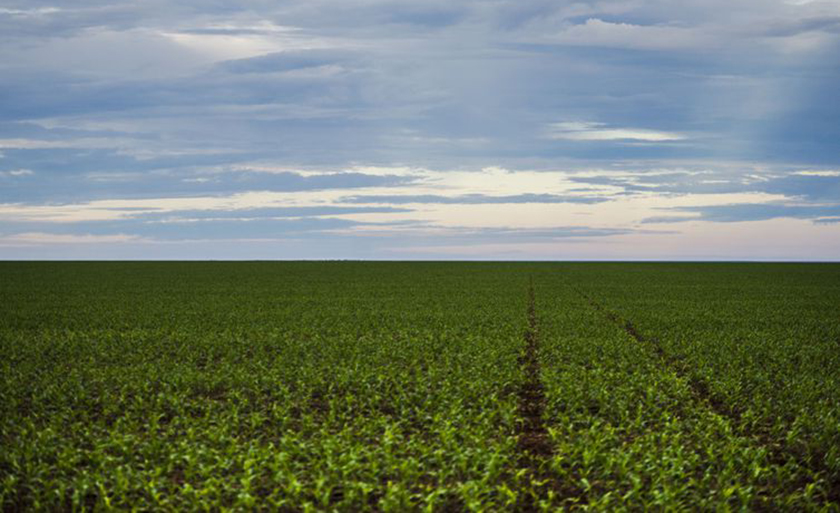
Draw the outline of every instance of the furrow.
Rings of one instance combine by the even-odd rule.
[[[611,321],[623,329],[630,336],[639,343],[646,345],[652,349],[662,361],[666,363],[678,376],[686,381],[692,393],[698,401],[704,404],[716,414],[730,419],[738,424],[741,417],[741,412],[732,407],[712,393],[706,383],[692,374],[685,363],[667,352],[657,340],[651,337],[645,337],[638,332],[632,322],[609,310],[581,291],[575,289],[594,309],[600,312]]]
[[[754,428],[740,422],[743,413],[714,394],[707,383],[692,373],[686,363],[667,352],[656,338],[643,336],[631,322],[599,303],[579,289],[574,288],[575,292],[585,299],[591,307],[600,312],[612,322],[624,329],[626,333],[639,343],[646,345],[653,350],[662,361],[687,383],[695,400],[716,414],[729,420],[735,432],[744,437],[753,439],[767,450],[770,462],[782,466],[793,460],[814,475],[825,477],[826,497],[831,503],[840,503],[840,476],[835,476],[825,463],[825,454],[805,454],[785,440],[774,437],[760,427]],[[799,484],[803,487],[810,483],[804,481]]]
[[[525,342],[520,364],[525,378],[520,387],[518,394],[519,399],[518,412],[520,419],[518,430],[518,447],[521,453],[520,468],[526,471],[525,474],[530,485],[528,492],[522,496],[518,510],[523,511],[536,511],[538,498],[543,492],[542,488],[549,485],[550,477],[545,471],[545,461],[551,458],[553,452],[548,431],[543,420],[546,398],[543,384],[540,377],[539,348],[539,337],[534,290],[532,284],[529,288],[528,317],[528,326],[524,335]]]

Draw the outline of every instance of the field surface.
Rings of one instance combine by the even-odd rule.
[[[143,510],[418,511],[591,509],[840,511],[840,264],[425,263],[295,262],[279,263],[124,263],[0,263],[0,504],[3,510]]]

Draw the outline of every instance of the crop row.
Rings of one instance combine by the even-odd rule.
[[[791,476],[789,481],[813,498],[808,504],[838,504],[840,500],[840,392],[840,356],[837,343],[840,338],[840,323],[837,319],[837,306],[840,302],[840,273],[835,265],[741,264],[715,265],[661,264],[581,265],[568,268],[564,279],[569,286],[585,289],[588,296],[618,317],[620,326],[630,322],[640,337],[661,350],[666,360],[728,418],[733,432],[749,437],[768,451],[775,465]],[[771,488],[766,494],[777,498],[782,492]]]
[[[0,265],[0,503],[4,509],[237,509],[379,511],[614,509],[837,510],[840,427],[839,321],[840,271],[833,266],[788,266],[668,264],[295,263],[20,263]]]
[[[555,481],[562,484],[564,493],[549,500],[552,506],[584,505],[600,510],[629,509],[798,509],[821,506],[822,501],[815,486],[807,486],[808,475],[800,468],[775,461],[772,452],[761,441],[739,433],[728,418],[719,414],[693,390],[688,379],[669,367],[653,348],[636,342],[623,328],[611,322],[562,281],[542,279],[538,305],[544,378],[547,397],[546,420],[555,447],[548,463]]]
[[[3,358],[0,419],[2,486],[0,500],[6,507],[42,509],[127,508],[159,509],[264,507],[295,510],[321,509],[402,511],[408,509],[505,509],[516,502],[516,388],[521,374],[517,363],[525,322],[522,277],[486,272],[459,288],[465,276],[458,270],[385,274],[378,268],[326,273],[324,268],[258,266],[252,271],[223,265],[192,271],[150,265],[136,274],[117,267],[101,286],[93,271],[66,278],[60,286],[29,276],[42,289],[29,302],[19,298],[6,312],[0,348]]]

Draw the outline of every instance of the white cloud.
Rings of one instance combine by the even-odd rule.
[[[214,210],[227,211],[255,208],[286,206],[293,202],[291,195],[283,193],[259,192],[252,192],[221,197],[159,198],[115,200],[102,200],[71,204],[55,205],[38,205],[0,204],[0,219],[8,221],[23,221],[65,223],[129,219],[143,214],[175,212],[185,210],[193,210],[210,211]]]
[[[306,191],[258,191],[216,196],[166,197],[102,200],[64,204],[32,204],[12,203],[0,204],[0,223],[32,222],[65,224],[69,223],[142,219],[146,216],[195,217],[187,212],[242,212],[242,217],[251,217],[247,210],[298,207],[371,207],[392,206],[409,211],[379,212],[348,212],[328,216],[367,223],[417,221],[433,222],[438,226],[498,226],[502,224],[524,227],[554,226],[560,218],[566,223],[584,226],[594,222],[623,226],[658,214],[657,207],[671,207],[774,201],[785,196],[760,194],[657,194],[653,183],[648,191],[625,195],[625,185],[634,183],[635,172],[616,169],[582,171],[546,170],[512,170],[492,166],[479,169],[434,170],[425,168],[356,166],[349,168],[350,172],[385,175],[400,175],[412,178],[410,182],[399,185],[361,187],[350,190],[340,187]],[[425,201],[423,195],[454,199],[467,195],[492,197],[543,194],[572,198],[567,202],[511,202],[502,208],[498,205],[452,201]],[[601,176],[614,179],[624,177],[626,183],[583,184],[579,178]],[[649,169],[644,176],[697,173],[682,169]],[[262,172],[286,172],[292,169],[265,165]],[[335,170],[310,171],[308,176],[337,174]],[[584,200],[596,196],[604,201],[593,203],[573,201],[576,196]]]
[[[39,232],[24,233],[2,236],[0,236],[0,247],[19,246],[24,246],[82,244],[105,244],[129,242],[138,242],[143,240],[142,238],[134,235],[119,234],[111,235],[71,234],[55,234]]]
[[[160,34],[183,47],[197,52],[212,61],[247,58],[279,51],[283,49],[278,42],[274,42],[271,38],[220,34],[165,33]]]
[[[832,177],[840,177],[840,170],[805,170],[792,173],[796,175],[807,176]]]
[[[249,58],[283,51],[296,50],[324,49],[347,45],[346,41],[341,43],[325,38],[306,36],[299,28],[279,25],[262,20],[257,22],[229,23],[212,23],[202,26],[199,30],[185,31],[161,32],[161,35],[183,47],[196,52],[212,61]]]
[[[555,36],[551,40],[558,43],[576,46],[596,46],[653,50],[672,50],[696,48],[707,48],[711,46],[716,46],[715,40],[707,34],[696,28],[656,25],[637,25],[626,23],[611,23],[596,18],[592,18],[581,24],[569,26]]]
[[[622,141],[667,142],[688,139],[683,134],[639,128],[614,128],[602,123],[580,122],[561,122],[551,124],[548,137],[552,139],[557,139],[577,141]]]
[[[93,148],[119,148],[133,143],[133,139],[121,138],[111,138],[97,137],[95,138],[83,138],[56,140],[46,140],[23,138],[16,138],[0,139],[0,149],[22,149],[26,150],[43,149]]]
[[[29,176],[35,174],[32,170],[28,169],[16,169],[14,170],[4,171],[0,171],[0,177],[14,177]]]
[[[0,149],[42,149],[65,148],[72,147],[68,141],[51,141],[20,138],[10,138],[8,139],[0,139]]]
[[[14,138],[0,139],[0,149],[23,150],[64,149],[106,149],[111,150],[120,155],[130,156],[140,160],[146,160],[164,157],[171,157],[213,155],[236,152],[228,148],[218,147],[209,148],[184,145],[176,148],[164,146],[165,144],[153,139],[133,138],[129,136],[120,136],[118,137],[84,137],[53,140],[22,138]]]
[[[0,15],[7,15],[17,17],[24,17],[28,18],[33,17],[38,17],[62,12],[62,9],[54,7],[43,7],[45,8],[27,9],[18,9],[0,8]]]

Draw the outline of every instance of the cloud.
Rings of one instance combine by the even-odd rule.
[[[42,149],[67,148],[74,146],[68,141],[49,141],[18,138],[14,139],[0,139],[0,149]]]
[[[161,36],[175,43],[179,46],[195,52],[212,62],[250,58],[283,51],[290,51],[333,46],[329,43],[299,36],[299,30],[294,27],[278,26],[267,21],[254,25],[239,26],[233,25],[210,25],[198,30],[191,30],[175,32],[161,32]]]
[[[403,208],[383,207],[325,206],[301,206],[299,207],[282,207],[256,208],[229,210],[179,210],[161,213],[155,212],[145,212],[130,216],[145,223],[185,223],[229,221],[234,222],[267,221],[294,218],[308,218],[341,216],[351,214],[392,213],[398,213],[411,212],[412,210]]]
[[[581,24],[569,26],[565,28],[552,38],[553,42],[569,45],[614,47],[623,49],[656,50],[676,51],[682,49],[708,49],[721,43],[698,29],[674,26],[652,25],[639,25],[628,23],[614,23],[591,17]]]
[[[793,173],[794,175],[805,176],[831,177],[840,177],[840,171],[834,170],[804,170]]]
[[[322,49],[311,49],[309,50],[289,50],[281,52],[274,52],[245,59],[228,60],[219,64],[217,68],[232,73],[271,73],[286,72],[330,66],[335,66],[350,59],[352,54],[348,50]]]
[[[90,137],[88,138],[49,140],[43,140],[22,138],[10,139],[0,139],[0,149],[11,150],[32,150],[55,149],[74,149],[117,148],[123,147],[131,144],[131,140],[126,138],[104,137]]]
[[[18,9],[0,8],[0,15],[8,15],[14,17],[22,17],[24,18],[45,16],[53,14],[60,13],[62,9],[54,7],[42,7],[44,8],[26,9]]]
[[[143,239],[135,235],[118,234],[112,235],[68,234],[42,233],[40,232],[30,232],[28,233],[22,233],[6,235],[0,235],[0,247],[38,246],[47,245],[108,244],[134,242],[141,242]]]
[[[478,230],[461,227],[442,229],[438,227],[429,227],[427,231],[403,236],[404,242],[398,246],[394,245],[385,245],[382,251],[403,257],[411,254],[411,258],[424,257],[482,259],[531,259],[538,254],[540,259],[548,258],[554,260],[562,258],[563,252],[558,252],[557,244],[584,246],[605,243],[611,244],[623,237],[631,235],[642,236],[667,233],[639,230],[556,226],[540,230],[516,230],[499,227]],[[363,226],[357,229],[363,231],[368,228]]]
[[[781,169],[771,170],[756,170],[753,165],[745,164],[741,166],[724,166],[694,170],[684,169],[652,171],[640,171],[631,173],[609,172],[575,176],[568,178],[573,182],[612,187],[629,194],[652,193],[664,194],[697,195],[744,193],[761,193],[798,201],[823,202],[840,199],[840,174],[832,170],[813,170],[805,171]]]
[[[721,205],[676,208],[671,210],[677,212],[682,212],[695,215],[675,216],[658,216],[645,219],[643,223],[672,223],[690,221],[704,221],[728,223],[769,220],[782,218],[805,219],[821,222],[840,216],[840,204],[830,205],[796,205],[773,203],[765,204],[743,204]]]
[[[822,224],[831,225],[840,223],[840,216],[830,217],[824,217],[813,220],[815,224]]]
[[[0,178],[5,177],[15,177],[30,176],[36,174],[32,170],[28,169],[20,168],[22,169],[16,169],[5,171],[0,171]]]
[[[140,161],[128,157],[94,151],[88,152],[85,158],[67,159],[67,150],[44,151],[39,158],[12,156],[10,166],[27,163],[38,168],[39,186],[14,186],[9,179],[0,190],[0,202],[34,204],[46,201],[65,204],[102,199],[177,197],[212,195],[226,195],[256,191],[295,192],[338,190],[347,192],[367,188],[391,188],[403,186],[415,181],[418,177],[387,174],[376,175],[351,171],[324,171],[310,172],[285,169],[268,172],[257,163],[255,169],[248,163],[228,165],[229,157],[220,154],[216,163],[214,154],[205,156],[206,166],[196,162],[197,156],[182,156]],[[77,160],[75,164],[69,165],[67,160]],[[7,173],[0,170],[0,177]]]
[[[470,241],[487,249],[530,232],[530,251],[557,226],[632,231],[622,236],[590,237],[636,252],[623,237],[635,236],[644,218],[690,217],[725,223],[782,213],[796,217],[770,217],[770,223],[799,222],[785,237],[821,219],[820,237],[834,229],[830,208],[840,195],[836,141],[840,139],[840,106],[837,102],[840,5],[835,2],[689,0],[677,3],[649,0],[580,2],[500,1],[292,0],[281,2],[205,2],[80,0],[69,5],[7,0],[0,9],[0,133],[0,223],[18,232],[102,235],[130,234],[174,244],[180,238],[206,250],[210,241],[243,237],[278,245],[301,239],[292,254],[376,256],[377,248],[396,247],[415,235],[429,248],[473,230],[487,230]],[[701,248],[700,223],[680,223],[689,243]],[[730,210],[696,210],[724,204],[776,204]]]
[[[417,222],[407,223],[359,224],[342,231],[343,233],[364,234],[380,236],[398,233],[409,240],[424,239],[420,244],[429,244],[429,238],[452,238],[457,239],[459,243],[480,242],[489,242],[501,240],[530,241],[541,241],[559,239],[572,239],[594,237],[609,237],[644,232],[640,230],[607,228],[598,228],[575,226],[554,226],[537,229],[530,229],[512,228],[501,226],[490,226],[481,228],[462,226],[447,226]]]
[[[688,139],[684,135],[676,133],[637,128],[612,128],[603,123],[581,122],[561,122],[550,124],[548,137],[552,139],[562,139],[574,141],[636,141],[660,143]]]
[[[0,204],[0,218],[6,222],[75,223],[95,221],[119,221],[154,216],[161,217],[177,213],[184,213],[194,218],[201,212],[211,212],[213,217],[236,212],[238,217],[246,217],[272,211],[275,217],[326,215],[380,212],[404,212],[408,210],[383,207],[367,207],[314,204],[319,202],[311,197],[296,197],[294,193],[263,191],[252,191],[225,196],[199,196],[178,198],[174,197],[131,199],[114,199],[55,205]]]
[[[493,196],[481,194],[471,194],[450,196],[434,195],[378,195],[350,196],[341,198],[341,202],[354,203],[391,204],[509,204],[536,203],[564,203],[591,204],[609,201],[609,198],[601,196],[586,196],[543,194],[524,194],[500,196]]]

